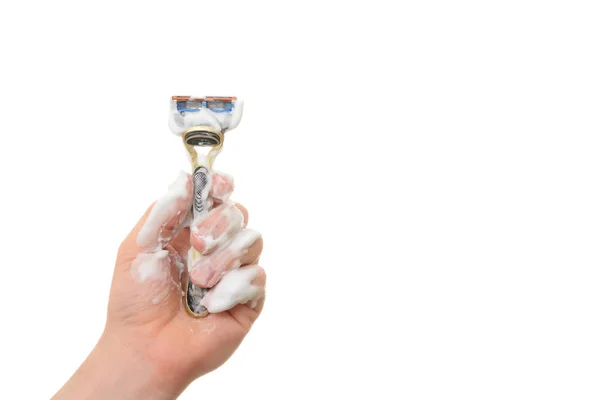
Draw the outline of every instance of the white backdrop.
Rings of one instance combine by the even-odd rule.
[[[181,143],[167,130],[167,102],[172,94],[235,95],[246,99],[243,121],[229,136],[215,167],[236,176],[236,198],[250,210],[250,226],[263,232],[266,246],[260,263],[268,270],[268,300],[263,314],[237,353],[220,369],[194,383],[181,399],[306,399],[368,398],[387,399],[595,399],[600,396],[599,251],[600,230],[599,151],[600,72],[598,9],[593,1],[247,2],[30,2],[3,2],[0,6],[1,67],[0,82],[2,267],[0,365],[3,375],[0,399],[50,398],[86,357],[102,331],[114,259],[121,239],[187,163]]]

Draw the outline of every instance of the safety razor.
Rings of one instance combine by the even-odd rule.
[[[212,96],[204,97],[182,96],[172,96],[169,118],[169,126],[172,132],[181,137],[191,160],[194,192],[192,211],[194,221],[207,213],[212,206],[211,200],[208,196],[210,188],[210,172],[215,158],[222,148],[226,132],[235,128],[239,123],[242,116],[243,102],[235,97],[220,97]],[[204,317],[209,313],[201,302],[208,289],[197,286],[188,279],[186,284],[185,302],[188,313],[194,317]],[[188,255],[188,265],[191,265],[203,256],[199,252],[192,248]],[[211,148],[205,156],[196,150],[200,148]]]

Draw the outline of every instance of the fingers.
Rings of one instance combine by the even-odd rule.
[[[249,214],[247,209],[242,205],[238,203],[235,203],[235,207],[239,209],[242,213],[244,218],[244,223],[243,227],[245,228],[247,226],[249,218]]]
[[[201,301],[210,313],[217,313],[230,310],[249,326],[257,317],[262,307],[265,288],[266,276],[263,269],[255,265],[243,266],[257,262],[262,250],[263,242],[259,233],[245,228],[248,220],[248,212],[243,206],[230,202],[229,198],[233,190],[233,180],[230,176],[220,173],[212,173],[210,195],[214,208],[200,218],[191,223],[190,245],[202,255],[190,266],[189,277],[194,284],[202,288],[210,288]],[[249,304],[241,306],[235,307],[239,304]]]
[[[247,304],[238,304],[228,311],[231,316],[238,321],[239,324],[249,330],[252,325],[257,319],[261,313],[264,306],[265,298],[265,290],[264,288],[262,297],[258,299],[251,301]],[[261,271],[251,284],[266,288],[266,274],[261,267]]]
[[[245,216],[240,208],[236,207],[233,203],[227,202],[216,207],[211,210],[204,216],[200,219],[192,222],[191,233],[190,239],[192,246],[202,254],[208,254],[216,247],[224,243],[234,233],[242,229],[245,224]]]
[[[260,233],[256,231],[248,229],[244,229],[236,233],[227,244],[219,248],[213,253],[199,259],[192,267],[190,271],[190,278],[195,285],[205,288],[210,288],[214,286],[227,271],[238,268],[242,265],[246,265],[257,261],[262,251],[263,243]]]
[[[193,247],[201,253],[206,254],[225,239],[246,226],[248,221],[248,211],[243,205],[231,202],[222,204],[218,204],[203,217],[192,222],[191,227],[191,239]],[[241,212],[242,221],[241,225],[238,223]]]
[[[228,200],[232,193],[234,189],[234,184],[233,177],[227,174],[219,172],[213,172],[212,177],[212,182],[210,196],[219,201],[224,202]]]
[[[182,172],[175,182],[171,184],[167,193],[161,198],[154,205],[143,222],[139,231],[134,230],[130,235],[136,235],[136,244],[140,251],[147,252],[153,252],[161,250],[173,239],[186,223],[189,217],[193,198],[193,185],[191,177],[189,174]]]
[[[238,304],[246,304],[251,307],[255,307],[259,299],[264,298],[265,291],[266,275],[263,269],[256,265],[251,265],[232,270],[224,275],[218,284],[209,291],[202,301],[202,305],[204,305],[210,313],[216,313],[226,311],[231,309]]]

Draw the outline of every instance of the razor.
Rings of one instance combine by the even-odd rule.
[[[194,189],[192,212],[194,220],[206,214],[212,206],[212,202],[208,195],[210,188],[210,172],[215,159],[223,145],[226,132],[235,128],[239,123],[242,116],[243,102],[235,97],[224,97],[210,96],[204,97],[182,96],[172,96],[169,117],[169,126],[172,132],[182,138],[184,146],[190,157]],[[194,317],[205,317],[209,311],[202,305],[201,301],[209,289],[198,287],[188,279],[185,294],[185,302],[188,313]],[[192,248],[188,254],[188,266],[204,256]],[[199,148],[211,148],[206,155],[197,152]]]

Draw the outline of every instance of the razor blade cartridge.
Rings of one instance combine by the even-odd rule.
[[[190,112],[198,112],[203,108],[207,109],[213,112],[218,113],[230,112],[233,110],[236,97],[218,97],[214,96],[202,98],[193,98],[189,96],[173,96],[173,100],[176,101],[177,110],[182,114]]]
[[[169,126],[174,134],[183,136],[186,143],[195,146],[218,146],[222,144],[223,138],[223,133],[236,127],[241,119],[243,108],[243,102],[235,97],[208,96],[204,97],[184,96],[172,96]]]

